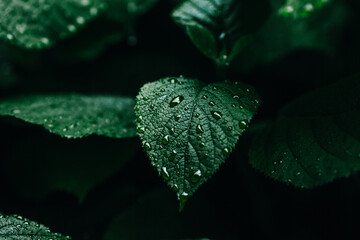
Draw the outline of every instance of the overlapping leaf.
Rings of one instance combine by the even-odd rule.
[[[107,7],[107,3],[103,0],[64,0],[60,1],[54,0],[16,0],[12,1],[6,0],[0,0],[0,38],[8,40],[21,47],[29,49],[45,48],[51,46],[57,41],[70,35],[83,25],[95,17],[101,11]]]
[[[186,32],[198,49],[205,55],[222,65],[228,65],[231,60],[246,46],[251,39],[251,34],[255,32],[263,23],[267,16],[267,1],[235,0],[189,0],[182,3],[172,14],[173,19],[180,25],[184,27]]]
[[[51,232],[49,228],[41,224],[29,220],[18,215],[10,215],[8,216],[0,213],[0,239],[5,240],[70,240],[71,237],[62,235],[58,233]]]
[[[354,77],[311,92],[297,99],[288,105],[282,110],[278,120],[271,124],[262,132],[257,135],[250,151],[250,160],[252,165],[269,176],[280,181],[289,183],[302,188],[308,188],[330,182],[337,178],[346,177],[360,170],[360,100],[359,96],[360,86],[360,77]]]
[[[175,191],[180,201],[180,209],[182,208],[187,198],[193,194],[199,186],[206,182],[215,172],[235,147],[238,138],[245,130],[259,105],[259,100],[255,91],[250,87],[239,82],[235,83],[225,82],[211,84],[207,86],[197,80],[180,78],[166,78],[155,82],[149,83],[143,86],[137,98],[136,112],[138,124],[138,131],[152,164],[162,176]]]
[[[85,96],[70,94],[68,95],[60,95],[46,96],[38,95],[27,97],[16,98],[0,102],[0,115],[12,116],[34,124],[41,125],[51,132],[67,138],[78,138],[88,136],[94,134],[117,138],[132,137],[136,135],[133,109],[134,103],[133,99],[128,98],[108,96]]]

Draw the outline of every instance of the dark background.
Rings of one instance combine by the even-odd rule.
[[[118,234],[112,239],[179,239],[188,238],[239,239],[359,239],[360,175],[338,180],[312,190],[301,190],[267,178],[252,168],[248,162],[247,151],[251,143],[252,129],[240,139],[236,149],[218,171],[188,202],[183,212],[179,213],[176,197],[152,168],[138,139],[112,139],[94,136],[78,140],[67,140],[49,133],[40,127],[9,118],[1,118],[0,123],[0,211],[6,214],[18,214],[46,225],[54,231],[69,235],[76,239],[93,240],[101,239],[111,222],[116,219]],[[15,74],[13,82],[0,88],[0,98],[25,94],[71,92],[90,94],[111,94],[135,97],[140,87],[147,82],[170,76],[194,77],[210,84],[217,79],[213,63],[199,52],[179,27],[174,24],[169,15],[173,6],[161,0],[153,9],[139,19],[137,27],[137,45],[131,46],[125,41],[111,45],[98,57],[85,61],[77,61],[68,54],[62,55],[58,48],[69,49],[76,36],[51,49],[40,52],[23,51],[9,46],[9,66]],[[254,125],[275,117],[278,110],[290,100],[309,90],[357,73],[360,69],[360,5],[357,0],[345,1],[350,10],[349,19],[345,25],[334,54],[328,55],[312,50],[297,50],[283,58],[244,74],[234,65],[228,72],[228,78],[252,84],[259,92],[263,103]],[[103,162],[104,157],[109,156],[121,158],[129,146],[136,149],[125,165],[117,173],[93,188],[81,203],[75,196],[64,191],[49,192],[45,198],[35,200],[22,194],[16,187],[18,182],[32,184],[31,174],[22,175],[24,165],[20,164],[9,172],[6,168],[8,161],[31,162],[40,157],[45,161],[60,160],[65,157],[83,162],[83,169],[79,171],[79,177],[87,171],[88,162]],[[84,35],[103,26],[111,30],[114,26],[99,18],[79,33]],[[91,154],[86,153],[91,146]],[[59,153],[61,157],[54,158]]]

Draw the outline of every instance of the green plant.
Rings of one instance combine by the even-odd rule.
[[[3,94],[0,104],[0,115],[13,117],[40,126],[61,137],[34,137],[34,141],[29,141],[20,134],[25,123],[4,118],[3,126],[12,125],[11,129],[4,128],[4,138],[12,135],[15,128],[21,140],[18,146],[10,141],[10,149],[22,149],[15,153],[7,149],[1,163],[2,175],[7,186],[6,195],[11,192],[26,202],[42,202],[57,191],[64,191],[77,197],[82,215],[74,211],[64,219],[72,218],[71,223],[75,229],[64,228],[66,233],[80,239],[139,239],[142,233],[133,229],[137,223],[153,234],[147,239],[205,237],[183,223],[186,234],[171,226],[159,232],[153,228],[167,219],[176,222],[190,218],[159,205],[155,196],[173,200],[159,190],[145,195],[144,199],[154,204],[119,209],[119,202],[126,206],[152,187],[145,184],[148,179],[145,161],[134,162],[136,158],[144,158],[145,154],[135,152],[139,142],[135,137],[139,135],[143,149],[161,179],[176,193],[181,212],[189,198],[214,175],[226,160],[246,162],[247,155],[252,166],[269,177],[293,187],[310,189],[356,173],[360,168],[359,90],[358,62],[347,55],[346,67],[335,67],[316,60],[316,56],[325,56],[335,63],[345,56],[347,47],[359,48],[359,33],[353,30],[354,39],[346,40],[342,31],[353,24],[350,20],[358,7],[354,1],[328,0],[192,0],[159,2],[155,0],[18,0],[10,1],[0,0],[0,36],[4,41],[0,46],[0,89]],[[59,234],[52,234],[48,228],[18,216],[0,215],[0,239],[70,239]],[[137,215],[139,210],[159,213],[158,218],[144,218],[150,222],[159,218],[158,222],[148,223],[128,220],[126,216]],[[231,232],[224,234],[209,234],[210,238],[233,239],[240,235]],[[122,169],[127,180],[110,178]],[[296,71],[291,72],[292,64],[284,61],[291,58],[295,54]],[[226,169],[227,173],[247,176],[244,172]],[[169,16],[170,8],[174,26],[170,20],[164,22],[163,16]],[[203,205],[208,207],[207,198],[199,197]],[[319,70],[322,65],[332,69],[327,72]],[[99,225],[102,231],[88,230]],[[12,214],[13,210],[2,209],[0,201],[1,210]],[[317,63],[319,68],[306,70]],[[275,82],[278,77],[284,77],[284,81]],[[204,217],[210,214],[199,211]],[[89,215],[100,220],[88,219]],[[326,75],[321,82],[319,76]],[[176,49],[181,42],[181,49]]]

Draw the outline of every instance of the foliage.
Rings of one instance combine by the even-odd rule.
[[[2,141],[0,152],[0,210],[10,214],[15,212],[48,225],[77,239],[214,239],[259,238],[318,239],[326,236],[313,229],[306,231],[302,226],[320,225],[325,229],[332,217],[328,215],[318,220],[301,209],[299,220],[316,219],[296,226],[289,219],[288,203],[310,204],[309,211],[315,208],[312,199],[321,195],[338,208],[339,195],[343,199],[343,191],[353,194],[360,162],[359,69],[360,34],[357,25],[360,6],[357,0],[164,0],[0,0],[0,129]],[[70,239],[60,234],[52,233],[47,227],[19,216],[0,214],[0,239]],[[341,206],[357,209],[354,203]],[[354,209],[346,209],[345,214],[352,213]],[[281,222],[276,216],[287,216]],[[166,189],[167,184],[176,194]],[[265,180],[264,176],[277,181]]]

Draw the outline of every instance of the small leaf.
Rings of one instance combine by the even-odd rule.
[[[14,1],[0,0],[0,37],[26,49],[36,49],[49,47],[59,40],[64,38],[72,34],[96,16],[101,11],[107,7],[105,0],[64,0],[60,1],[48,0],[20,0]]]
[[[278,13],[283,16],[288,17],[298,18],[299,17],[307,17],[311,14],[318,9],[322,8],[323,6],[332,1],[333,0],[287,0],[284,5],[280,8]]]
[[[252,70],[260,65],[268,64],[285,57],[290,54],[298,50],[307,49],[322,52],[326,54],[333,54],[341,37],[341,33],[347,20],[348,10],[344,2],[340,1],[335,1],[322,11],[321,11],[306,18],[288,19],[278,16],[277,10],[281,4],[272,4],[272,13],[266,22],[253,37],[253,41],[247,46],[237,58],[232,65],[234,71],[242,70],[246,72]]]
[[[225,82],[206,85],[194,79],[174,78],[166,78],[155,82],[149,83],[143,86],[137,98],[136,115],[142,121],[138,121],[138,131],[152,164],[163,178],[167,181],[169,186],[174,189],[180,202],[180,209],[197,188],[204,183],[211,177],[234,148],[239,136],[244,132],[251,119],[257,110],[259,102],[256,92],[250,87],[239,82],[233,83]]]
[[[136,135],[134,120],[135,116],[133,111],[134,101],[129,98],[106,96],[86,96],[71,94],[67,95],[55,95],[51,96],[41,95],[26,97],[15,98],[0,102],[0,115],[12,116],[34,124],[41,125],[51,132],[67,138],[78,138],[88,136],[94,134],[117,138],[132,137]]]
[[[18,215],[10,215],[8,216],[0,213],[0,239],[5,240],[52,240],[70,240],[71,237],[62,235],[58,233],[52,233],[49,228],[41,224],[29,220]]]
[[[229,65],[230,61],[251,41],[252,35],[262,24],[265,20],[267,16],[268,6],[266,1],[232,0],[189,0],[182,3],[172,14],[172,16],[176,23],[185,28],[186,32],[199,50],[205,55],[222,65]]]
[[[289,183],[302,188],[309,188],[327,183],[341,177],[347,177],[360,170],[360,111],[360,100],[359,96],[360,86],[359,77],[355,77],[310,92],[288,104],[281,112],[278,120],[268,126],[264,131],[259,133],[255,138],[250,151],[250,162],[257,169],[269,176],[280,181]]]

